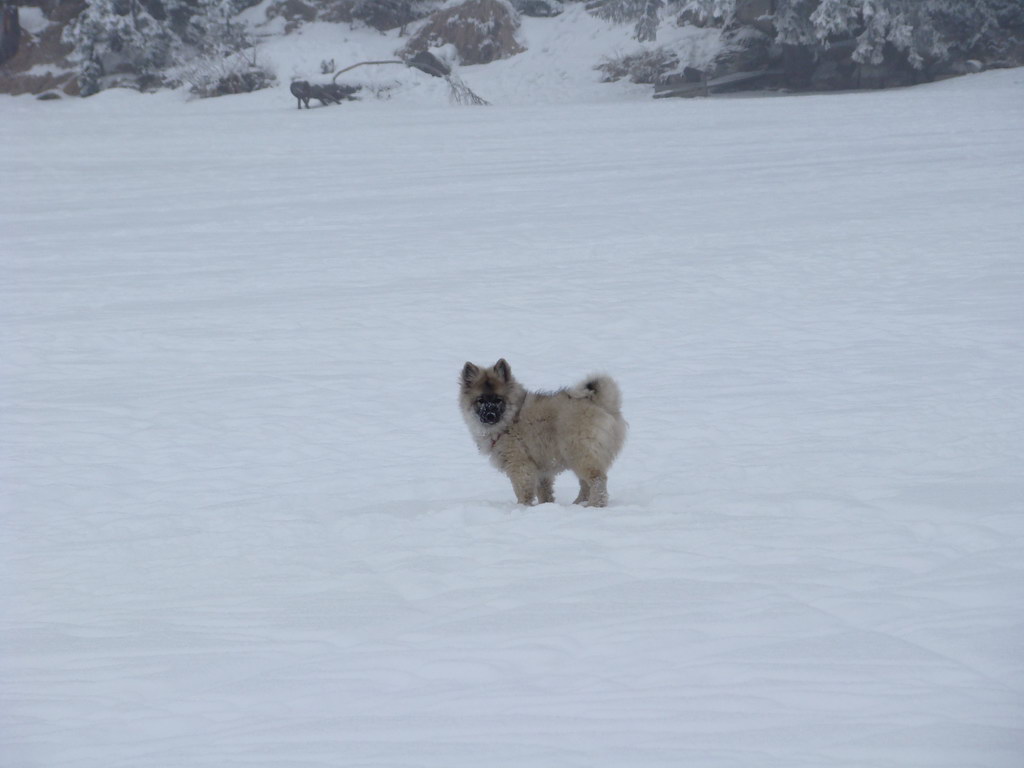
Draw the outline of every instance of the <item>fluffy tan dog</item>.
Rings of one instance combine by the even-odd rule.
[[[610,377],[602,375],[591,376],[575,386],[551,393],[527,392],[514,378],[507,362],[503,358],[488,369],[466,362],[460,378],[460,404],[463,416],[480,451],[490,457],[492,463],[509,476],[518,502],[526,505],[553,502],[553,481],[555,476],[566,469],[572,470],[579,480],[580,490],[574,503],[602,507],[608,504],[607,473],[625,441],[627,425],[620,412],[621,398],[618,386]]]

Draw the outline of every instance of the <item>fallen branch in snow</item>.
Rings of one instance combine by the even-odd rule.
[[[393,64],[405,64],[405,62],[401,60],[383,60],[379,61],[366,61],[357,63],[339,70],[333,75],[332,82],[336,83],[337,77],[341,74],[349,71],[361,66],[370,65]]]
[[[339,75],[364,65],[376,65],[399,64],[419,70],[431,76],[444,78],[450,87],[450,98],[454,103],[466,105],[488,105],[489,103],[470,89],[458,75],[454,74],[449,66],[427,51],[422,51],[408,59],[384,60],[359,62],[339,70],[333,75],[332,83],[336,83]]]
[[[489,105],[489,103],[470,89],[461,79],[458,75],[451,73],[445,77],[450,89],[450,97],[456,104],[471,105]]]

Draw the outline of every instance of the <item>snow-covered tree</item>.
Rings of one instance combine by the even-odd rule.
[[[587,5],[588,10],[600,18],[617,23],[629,23],[636,22],[642,15],[647,0],[596,0]]]
[[[664,4],[662,0],[645,0],[641,13],[636,25],[634,35],[637,40],[641,42],[651,42],[656,40],[660,20],[659,15],[660,11]]]
[[[1001,27],[1024,25],[1024,2],[1020,0],[774,0],[772,17],[776,43],[820,49],[840,40],[856,40],[854,60],[860,63],[880,64],[888,50],[895,51],[917,69],[929,62],[967,53]],[[745,0],[687,0],[681,8],[701,19],[728,27],[735,19]]]
[[[736,7],[736,0],[684,0],[681,5],[681,11],[692,14],[705,23],[726,23],[734,16]]]
[[[999,0],[822,0],[809,16],[816,40],[824,44],[837,38],[854,38],[858,43],[853,55],[854,60],[862,63],[881,64],[887,46],[900,53],[914,68],[920,68],[928,61],[941,60],[954,53],[966,53],[994,29],[999,26],[998,7],[1006,4]]]
[[[74,46],[72,58],[78,65],[80,89],[83,95],[94,93],[102,87],[104,78],[121,75],[142,83],[160,80],[163,71],[196,55],[227,56],[248,46],[245,29],[233,19],[240,9],[252,4],[249,0],[89,0],[85,8],[74,21],[65,28],[64,40]]]
[[[826,39],[833,36],[852,36],[860,26],[863,13],[864,0],[821,0],[812,12],[809,19],[817,36]]]
[[[145,78],[153,76],[170,62],[173,39],[166,25],[152,15],[140,0],[91,0],[79,16],[64,29],[64,40],[75,47],[71,58],[78,63],[80,88],[83,95],[89,95],[100,89],[100,78],[105,75],[128,73]]]
[[[197,34],[196,47],[205,54],[222,55],[231,55],[249,46],[250,42],[245,27],[235,18],[241,8],[238,0],[203,0],[189,22]]]
[[[673,5],[679,5],[678,0],[595,0],[587,5],[587,9],[599,17],[617,23],[635,23],[634,38],[642,42],[655,41],[659,27],[661,10],[666,4]]]
[[[820,42],[810,18],[818,5],[817,0],[776,0],[773,20],[777,42],[788,45],[805,46],[813,46]]]

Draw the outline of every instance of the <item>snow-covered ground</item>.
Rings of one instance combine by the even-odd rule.
[[[285,89],[203,102],[111,90],[85,101],[0,100],[4,171],[0,188],[0,504],[0,763],[6,768],[162,768],[246,766],[558,767],[1014,768],[1024,761],[1024,132],[1024,71],[995,72],[908,90],[823,96],[648,102],[625,86],[604,86],[605,104],[560,86],[527,105],[522,80],[489,68],[464,68],[465,80],[495,107],[449,107],[437,81],[391,98],[299,112]],[[561,478],[555,505],[516,507],[508,481],[477,455],[456,408],[456,375],[466,360],[489,364],[502,355],[532,388],[555,388],[599,368],[619,378],[631,430],[603,511],[572,507],[573,481]]]

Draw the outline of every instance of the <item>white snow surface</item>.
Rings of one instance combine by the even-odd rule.
[[[4,172],[0,192],[0,504],[0,763],[6,768],[117,768],[379,766],[1014,768],[1024,763],[1024,208],[1024,70],[995,72],[907,90],[807,97],[645,101],[631,85],[572,90],[584,69],[530,89],[510,63],[462,71],[493,108],[449,107],[439,80],[371,101],[298,112],[286,89],[200,102],[114,90],[80,102],[0,98]],[[575,508],[572,478],[559,479],[556,504],[517,507],[507,480],[477,455],[456,407],[456,375],[466,360],[488,365],[503,355],[526,386],[550,390],[602,369],[620,381],[631,435],[610,476],[610,508]]]

